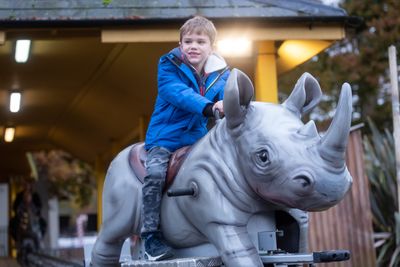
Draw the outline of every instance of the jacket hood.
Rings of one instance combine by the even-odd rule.
[[[227,67],[227,64],[223,57],[218,54],[219,53],[213,52],[208,58],[204,66],[204,69],[205,73],[211,73],[216,71],[221,70]],[[184,60],[184,56],[180,48],[178,47],[177,47],[173,49],[169,52],[171,53],[179,58],[179,59]]]
[[[210,73],[223,69],[227,67],[227,64],[225,60],[218,54],[214,52],[213,52],[208,58],[204,67],[204,68],[205,73]]]

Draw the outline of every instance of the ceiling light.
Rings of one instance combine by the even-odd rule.
[[[14,138],[15,131],[15,127],[7,127],[6,129],[5,127],[4,138],[5,142],[12,142]]]
[[[280,74],[281,73],[288,71],[312,58],[320,52],[323,51],[333,43],[329,41],[315,40],[285,40],[280,46],[277,51],[278,57],[277,65]]]
[[[21,99],[21,93],[19,92],[12,92],[10,95],[10,111],[14,113],[19,111],[20,107]]]
[[[16,45],[15,54],[15,58],[16,62],[20,63],[24,63],[28,60],[31,41],[32,40],[17,40]]]
[[[217,42],[217,49],[219,53],[223,56],[228,57],[247,57],[251,56],[252,50],[252,43],[249,39],[245,38],[230,38],[228,39],[224,39]]]

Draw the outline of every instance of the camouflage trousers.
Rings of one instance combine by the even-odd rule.
[[[148,152],[146,163],[147,174],[144,178],[144,184],[142,190],[142,223],[141,234],[157,231],[159,230],[160,222],[161,203],[162,197],[162,192],[165,182],[166,174],[170,157],[172,153],[167,149],[162,147],[153,147]]]

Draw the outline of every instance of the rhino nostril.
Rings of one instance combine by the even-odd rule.
[[[301,184],[303,188],[311,186],[313,182],[312,183],[312,179],[307,176],[303,175],[299,175],[295,177],[294,178],[293,180]]]

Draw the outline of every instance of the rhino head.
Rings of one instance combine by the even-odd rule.
[[[350,129],[352,108],[351,89],[348,83],[343,84],[337,109],[333,120],[325,134],[321,136],[312,120],[304,124],[301,120],[301,116],[312,110],[319,103],[322,93],[317,80],[308,73],[304,73],[296,84],[291,94],[283,104],[276,104],[256,102],[251,102],[254,92],[254,88],[249,78],[243,73],[235,69],[231,73],[225,88],[224,106],[227,130],[234,140],[236,152],[239,157],[237,161],[248,184],[254,192],[263,199],[279,206],[301,209],[307,211],[315,211],[327,209],[338,203],[344,196],[351,186],[352,178],[346,167],[345,158],[345,153]]]

